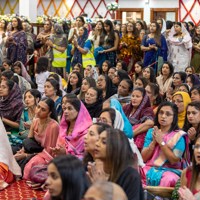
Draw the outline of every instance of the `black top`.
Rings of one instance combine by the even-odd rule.
[[[141,178],[139,174],[136,169],[135,169],[131,167],[127,167],[122,173],[116,183],[122,187],[126,194],[128,198],[128,200],[144,200],[143,187],[142,188]]]

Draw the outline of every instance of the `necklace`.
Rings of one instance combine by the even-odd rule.
[[[35,114],[35,112],[30,109],[28,109],[28,115],[30,120],[32,120],[34,118]]]
[[[39,119],[38,126],[38,131],[36,131],[36,134],[39,135],[43,134],[43,133],[47,126],[50,121],[50,118],[47,118],[45,122],[42,124],[41,123]]]

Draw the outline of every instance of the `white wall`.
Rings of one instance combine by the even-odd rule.
[[[150,9],[153,8],[178,8],[179,6],[179,1],[177,0],[149,0],[149,3],[145,3],[146,0],[119,0],[120,9],[121,8],[144,8],[144,19],[148,24],[150,21]]]
[[[19,15],[28,16],[31,21],[32,22],[36,22],[37,14],[37,1],[35,0],[19,0]]]

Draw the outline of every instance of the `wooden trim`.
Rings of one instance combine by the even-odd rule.
[[[32,24],[33,28],[36,28],[36,34],[38,35],[41,29],[43,29],[44,25],[44,24],[35,23],[31,23],[31,26]]]
[[[175,20],[178,21],[178,8],[151,8],[150,11],[150,21],[153,21],[154,12],[175,12]]]
[[[116,13],[116,17],[117,19],[122,20],[122,12],[141,12],[141,17],[143,21],[144,9],[142,8],[121,8],[119,9],[118,9]]]

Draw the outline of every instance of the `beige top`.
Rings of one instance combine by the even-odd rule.
[[[165,93],[166,93],[170,86],[171,86],[173,78],[172,80],[172,76],[169,78],[164,82],[163,77],[164,76],[160,75],[156,78],[158,84],[160,88],[160,93],[164,94]]]

